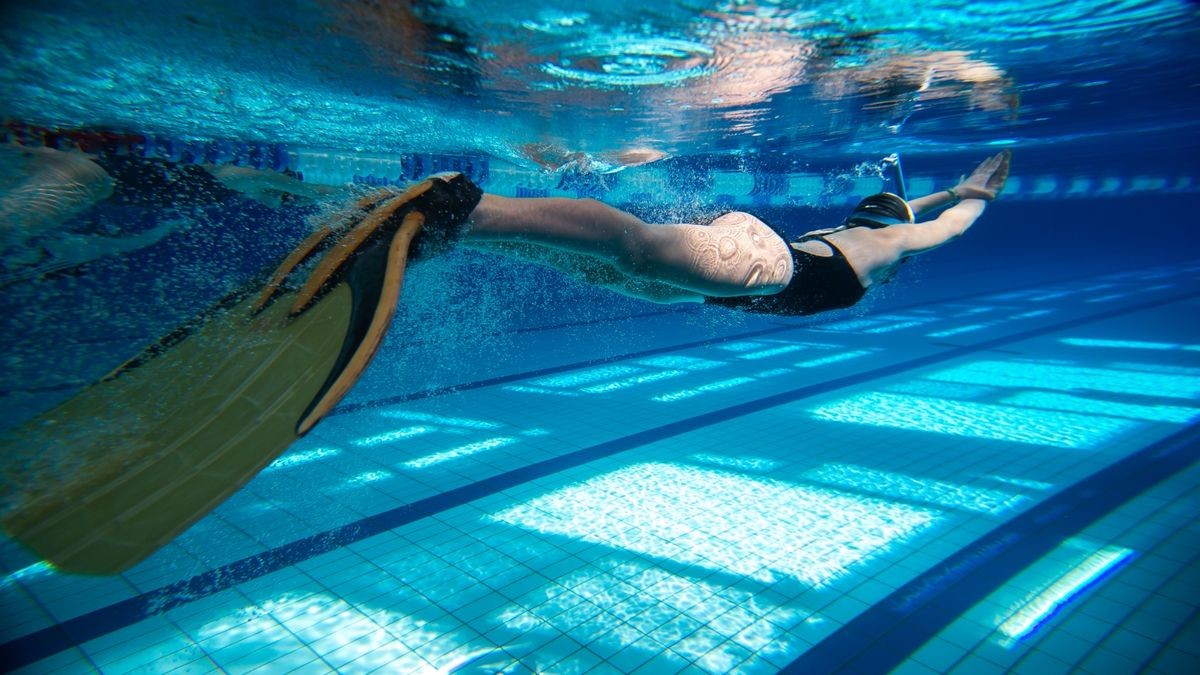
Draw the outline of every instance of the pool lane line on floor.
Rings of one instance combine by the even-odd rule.
[[[676,344],[616,355],[494,377],[463,383],[432,388],[368,401],[344,404],[339,406],[326,415],[326,418],[409,402],[552,375],[623,361],[715,345],[737,340],[748,339],[803,329],[800,325],[772,324],[765,328],[686,343]]]
[[[1193,424],[1090,475],[990,531],[877,602],[799,656],[780,672],[787,673],[880,673],[890,671],[975,604],[1068,539],[1131,500],[1200,460],[1200,424]]]
[[[792,330],[820,330],[821,326],[858,318],[868,318],[874,315],[909,311],[949,303],[963,302],[1002,293],[1007,293],[1061,283],[1071,283],[1104,278],[1111,274],[1090,274],[1015,287],[1001,291],[991,290],[870,311],[860,316],[850,312],[838,312],[832,316],[825,315],[819,318],[805,317],[794,317],[789,321],[773,320],[768,324],[780,330],[764,329],[688,343],[576,362],[532,371],[528,371],[450,385],[446,385],[388,397],[340,405],[330,412],[327,418],[375,408],[420,400],[538,377],[681,350],[697,348],[739,339],[743,339]],[[612,317],[595,323],[674,313],[698,313],[701,307],[676,310],[669,310],[625,317]],[[553,330],[563,327],[572,327],[578,324],[564,324],[560,326],[542,326],[515,332],[533,332]],[[955,347],[952,343],[934,342],[934,346]],[[1117,274],[1130,273],[1137,270],[1128,270]]]
[[[1132,306],[1121,307],[959,347],[749,401],[631,434],[500,474],[401,506],[375,515],[250,556],[184,580],[121,601],[0,644],[0,663],[11,669],[30,664],[64,650],[133,625],[145,619],[379,534],[540,478],[633,449],[817,395],[895,375],[1016,342],[1200,297],[1199,291]],[[1035,521],[1057,515],[1060,508],[1042,509],[1042,502],[1026,511]],[[1102,495],[1097,501],[1107,503]]]

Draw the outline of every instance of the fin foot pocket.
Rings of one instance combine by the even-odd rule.
[[[482,192],[462,175],[435,176],[404,192],[386,191],[364,200],[347,220],[328,225],[309,237],[278,266],[265,285],[246,286],[154,344],[112,374],[57,407],[0,436],[5,509],[0,518],[8,534],[66,573],[113,574],[126,570],[166,544],[240,488],[326,415],[357,381],[380,346],[398,303],[407,260],[441,251],[459,237]],[[302,289],[286,283],[298,266],[323,251],[325,256]],[[293,311],[306,288],[310,295]]]

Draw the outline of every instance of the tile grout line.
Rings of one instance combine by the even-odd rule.
[[[1121,307],[943,351],[757,399],[604,442],[472,483],[244,558],[187,579],[55,624],[45,629],[0,644],[0,662],[17,668],[153,616],[344,546],[535,479],[642,446],[814,396],[1016,342],[1120,316],[1192,299],[1200,295],[1195,292],[1160,299],[1149,303]]]
[[[835,672],[885,672],[894,668],[955,619],[1023,569],[1051,551],[1067,537],[1081,531],[1115,509],[1200,460],[1200,424],[1193,424],[1097,471],[997,527],[902,586],[817,643],[783,669],[782,673]]]

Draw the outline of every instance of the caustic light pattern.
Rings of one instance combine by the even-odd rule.
[[[1098,447],[1102,442],[1133,427],[1133,421],[1057,411],[1031,410],[1017,407],[882,393],[866,393],[817,407],[813,412],[814,417],[825,420],[938,433],[956,436],[1081,449]]]
[[[1118,370],[1049,363],[982,361],[937,372],[929,376],[935,380],[993,386],[1030,388],[1063,391],[1095,391],[1159,397],[1200,398],[1200,380],[1180,376],[1130,372]]]
[[[512,605],[500,615],[504,625],[522,633],[541,631],[568,634],[584,644],[609,643],[609,647],[643,649],[648,655],[662,653],[676,670],[691,663],[708,672],[725,672],[735,667],[748,668],[743,658],[748,652],[760,657],[785,657],[797,651],[797,638],[786,629],[803,621],[817,621],[821,618],[796,608],[779,606],[756,597],[752,592],[722,587],[633,563],[620,563],[597,575],[594,569],[572,575],[538,591],[523,604],[532,609]]]
[[[442,634],[424,622],[395,612],[352,607],[344,600],[321,594],[307,596],[284,594],[276,598],[239,610],[229,617],[209,623],[202,630],[196,643],[206,651],[219,654],[225,650],[237,649],[249,655],[238,660],[246,671],[263,665],[283,669],[304,665],[320,656],[328,662],[337,663],[348,669],[367,671],[386,666],[392,672],[441,672],[454,666],[457,656],[433,649],[432,641]]]
[[[817,587],[825,585],[853,566],[878,554],[933,522],[939,512],[881,500],[707,469],[660,463],[644,463],[617,470],[518,504],[490,516],[492,520],[541,532],[576,538],[673,561],[741,575],[767,584],[789,578]]]
[[[949,508],[997,514],[1014,507],[1024,501],[1024,497],[1001,491],[919,478],[896,473],[843,464],[827,464],[804,473],[803,477],[808,480],[904,500],[926,502]]]

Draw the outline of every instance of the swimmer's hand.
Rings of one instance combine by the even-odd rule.
[[[1011,159],[1011,150],[1006,149],[982,162],[969,176],[959,182],[954,189],[960,199],[982,199],[988,201],[994,200],[1004,188],[1008,176]]]

